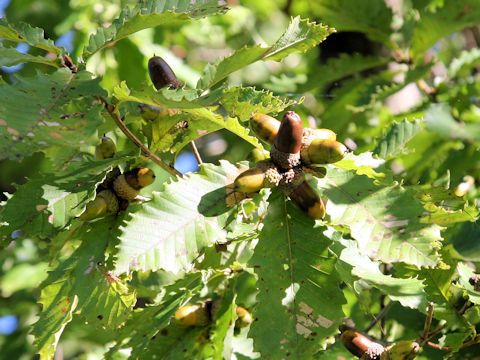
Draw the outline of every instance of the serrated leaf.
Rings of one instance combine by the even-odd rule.
[[[27,53],[25,54],[20,52],[13,48],[3,48],[0,42],[0,66],[12,66],[24,63],[29,62],[44,64],[58,68],[60,67],[60,63],[58,59],[53,59],[42,56],[37,56],[31,55]]]
[[[355,75],[365,70],[381,66],[388,63],[389,59],[384,57],[364,56],[357,54],[350,55],[341,53],[339,57],[330,58],[325,65],[315,65],[314,69],[307,75],[307,81],[305,84],[299,85],[296,91],[300,93],[304,93],[314,89],[320,89],[329,83],[342,79],[348,76]]]
[[[472,48],[474,49],[466,50],[462,51],[460,55],[451,61],[448,70],[448,75],[451,77],[465,77],[469,75],[474,68],[480,65],[480,49],[476,48]]]
[[[421,131],[423,120],[417,119],[412,122],[406,119],[400,123],[394,122],[387,134],[377,141],[377,145],[373,153],[379,157],[384,159],[388,159],[397,155],[405,149],[405,144],[411,140],[417,133]]]
[[[10,243],[12,231],[21,230],[28,236],[51,237],[71,223],[72,219],[82,213],[87,202],[94,198],[96,186],[103,181],[107,172],[113,167],[126,160],[126,158],[113,160],[95,161],[87,161],[80,163],[72,163],[70,167],[66,172],[57,174],[45,174],[40,177],[36,177],[20,187],[2,207],[0,211],[0,239],[4,245]]]
[[[232,182],[238,172],[237,168],[226,161],[222,161],[220,167],[209,164],[202,165],[200,171],[167,185],[162,193],[154,192],[152,200],[143,204],[141,208],[133,212],[123,225],[116,265],[116,273],[120,274],[134,270],[152,270],[163,269],[176,273],[190,267],[194,259],[200,255],[205,248],[225,239],[226,234],[222,224],[228,214],[227,210],[216,217],[204,216],[208,208],[213,207],[220,203],[224,204],[227,196],[226,181]]]
[[[314,221],[307,217],[278,191],[274,191],[269,199],[270,203],[253,257],[249,263],[254,269],[258,277],[257,285],[259,292],[256,298],[255,318],[257,319],[251,326],[250,334],[254,340],[255,350],[261,352],[261,359],[279,359],[284,358],[309,359],[323,344],[326,337],[335,334],[343,313],[341,306],[345,301],[338,286],[341,281],[334,268],[337,259],[329,253],[328,248],[332,241],[322,233],[326,228],[316,226]]]
[[[480,291],[475,291],[474,286],[470,284],[469,279],[475,274],[472,268],[461,262],[457,264],[457,269],[459,276],[458,284],[464,289],[464,293],[468,296],[468,298],[473,304],[480,305]]]
[[[346,240],[341,243],[345,247],[341,253],[339,259],[343,262],[351,266],[350,271],[357,279],[360,279],[375,287],[394,301],[398,301],[404,306],[416,309],[426,307],[427,303],[424,292],[424,287],[421,281],[415,278],[410,278],[406,279],[400,278],[395,278],[390,275],[384,275],[379,268],[379,263],[375,263],[366,256],[359,253],[357,245],[353,241]],[[337,266],[341,266],[340,261]]]
[[[299,16],[292,19],[284,34],[271,46],[267,48],[260,45],[252,47],[245,47],[236,51],[231,55],[223,59],[219,59],[213,64],[208,64],[205,69],[202,77],[197,84],[197,89],[209,89],[224,79],[230,74],[238,70],[259,60],[269,60],[280,61],[286,56],[291,53],[298,52],[302,53],[312,48],[324,40],[334,30],[321,24],[310,23],[306,20],[301,20]]]
[[[224,128],[242,138],[254,146],[263,149],[257,138],[250,135],[247,129],[240,124],[236,118],[227,118],[226,120],[221,116],[215,113],[215,108],[208,106],[220,95],[212,94],[202,97],[198,97],[198,90],[193,90],[179,89],[175,90],[163,89],[157,92],[150,87],[139,91],[129,89],[124,82],[119,86],[115,87],[114,91],[115,97],[121,102],[119,103],[130,101],[166,108],[175,108],[177,115],[170,117],[167,116],[159,119],[157,124],[154,124],[152,130],[157,132],[156,141],[152,145],[152,149],[178,151],[191,141],[196,139],[209,133]],[[174,131],[167,133],[175,124],[183,120],[187,121],[189,127],[180,132]]]
[[[42,295],[39,302],[43,304],[43,310],[40,314],[38,322],[33,326],[32,332],[35,337],[35,344],[43,358],[48,359],[53,358],[56,344],[67,322],[71,321],[72,311],[78,313],[85,318],[87,322],[95,324],[100,327],[116,328],[125,322],[136,301],[135,295],[117,278],[111,275],[107,269],[102,264],[105,260],[105,252],[107,245],[115,236],[112,230],[115,220],[110,217],[110,221],[95,222],[88,227],[83,226],[77,234],[75,229],[71,235],[83,240],[79,248],[68,258],[59,264],[57,268],[50,272],[48,277],[42,285]],[[92,238],[96,241],[86,241]]]
[[[328,25],[334,27],[339,31],[358,31],[364,33],[373,40],[379,41],[390,47],[394,47],[390,37],[392,30],[391,26],[392,20],[392,11],[383,0],[375,0],[356,2],[358,1],[340,0],[321,0],[323,1],[313,3],[312,7],[317,15]]]
[[[97,127],[104,122],[101,115],[102,106],[93,99],[94,94],[102,96],[107,93],[99,85],[100,79],[93,79],[91,74],[84,71],[74,74],[67,69],[60,69],[49,75],[38,75],[34,79],[20,78],[15,86],[4,83],[0,84],[0,136],[3,140],[0,149],[1,158],[19,159],[36,151],[43,150],[53,146],[61,146],[64,150],[71,149],[77,149],[82,146],[97,143]]]
[[[476,140],[480,139],[480,124],[476,123],[462,124],[455,120],[452,115],[448,104],[444,103],[431,103],[425,113],[426,128],[441,135],[446,138],[469,140]]]
[[[319,44],[323,40],[335,30],[321,24],[311,23],[308,20],[302,19],[298,16],[291,20],[288,27],[284,33],[268,50],[263,56],[263,60],[270,60],[279,61],[291,53],[303,53]]]
[[[230,117],[237,117],[242,122],[249,120],[253,113],[278,113],[291,106],[298,104],[297,101],[275,96],[271,92],[264,90],[259,91],[252,87],[232,87],[224,91],[222,97],[218,100],[225,108],[228,112]]]
[[[190,20],[216,14],[225,13],[228,9],[223,1],[215,0],[186,1],[182,0],[163,1],[155,0],[142,0],[135,8],[125,7],[122,11],[118,18],[113,21],[111,25],[98,29],[97,32],[90,37],[88,46],[86,46],[83,52],[83,58],[86,60],[95,53],[128,36],[141,30],[158,26],[166,26],[177,25]]]
[[[411,42],[411,51],[414,57],[420,57],[432,46],[440,39],[460,30],[466,27],[476,25],[480,16],[480,8],[477,0],[464,0],[461,4],[450,1],[446,1],[440,6],[433,9],[428,6],[421,10],[417,21],[413,30],[413,36]]]
[[[369,177],[329,166],[326,177],[318,182],[318,187],[322,194],[328,198],[326,209],[332,224],[345,226],[349,227],[353,238],[357,240],[360,252],[374,259],[386,262],[403,262],[421,267],[428,267],[435,266],[438,260],[437,250],[441,244],[440,228],[436,225],[420,223],[420,219],[424,210],[420,202],[414,199],[415,191],[404,187],[395,182],[388,184],[384,183],[378,184]]]
[[[66,49],[55,46],[53,40],[49,39],[45,39],[44,30],[39,28],[35,28],[25,23],[21,23],[17,25],[12,25],[4,18],[0,18],[0,38],[15,42],[28,44],[28,45],[39,48],[57,55],[64,53]]]

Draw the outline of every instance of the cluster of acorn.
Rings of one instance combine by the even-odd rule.
[[[259,161],[255,166],[240,174],[234,181],[234,189],[239,192],[250,193],[256,192],[265,187],[278,187],[305,213],[313,219],[322,219],[325,214],[325,203],[318,194],[305,179],[304,170],[316,172],[310,166],[333,163],[343,159],[348,152],[346,146],[336,140],[336,134],[329,129],[319,129],[303,128],[301,117],[293,111],[287,111],[281,122],[270,116],[258,113],[253,115],[250,121],[250,126],[260,139],[271,145],[270,159]]]
[[[173,321],[174,324],[185,327],[196,326],[200,327],[205,326],[214,321],[221,305],[221,300],[206,299],[204,302],[192,305],[186,305],[179,308],[175,313]],[[244,308],[237,305],[236,310],[237,319],[235,323],[235,328],[242,328],[251,324],[253,320],[251,314]]]
[[[127,208],[130,202],[138,196],[141,189],[153,183],[155,178],[153,171],[148,168],[136,168],[121,174],[119,168],[115,167],[107,175],[104,181],[98,187],[95,199],[87,203],[85,211],[77,218],[82,221],[87,221],[108,215],[113,215]],[[115,143],[108,136],[103,136],[100,144],[96,146],[95,157],[99,160],[111,158],[115,155],[116,151]]]

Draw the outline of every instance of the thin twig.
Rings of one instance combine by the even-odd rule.
[[[479,335],[462,344],[459,348],[460,349],[462,349],[476,344],[480,342],[480,335]],[[448,351],[452,351],[454,347],[446,346],[443,347],[435,343],[428,341],[426,344],[431,347],[441,350]]]
[[[149,149],[130,131],[119,117],[115,112],[114,106],[108,103],[103,97],[99,96],[94,96],[104,104],[106,109],[114,121],[117,125],[128,138],[139,147],[145,156],[149,158],[158,165],[166,171],[175,176],[182,176],[182,174],[172,167],[167,164],[159,157]]]
[[[433,317],[434,307],[434,306],[433,302],[429,302],[428,306],[428,310],[427,317],[424,324],[424,329],[420,339],[421,339],[421,343],[420,346],[422,346],[429,338],[429,334]]]
[[[449,324],[445,324],[441,326],[440,327],[433,331],[428,334],[427,333],[427,337],[423,342],[427,341],[433,338],[446,328],[448,325]]]
[[[381,320],[388,311],[393,304],[393,302],[391,299],[382,309],[380,312],[368,326],[363,332],[366,333],[373,328],[378,321]]]
[[[203,164],[203,162],[200,154],[198,150],[194,141],[192,140],[190,143],[191,147],[193,151],[193,153],[199,165]]]

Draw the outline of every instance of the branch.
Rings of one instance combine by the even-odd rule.
[[[144,145],[126,126],[123,122],[118,116],[115,112],[115,108],[110,104],[101,96],[94,96],[104,104],[106,109],[114,121],[117,125],[128,138],[139,147],[145,156],[149,158],[158,165],[166,171],[175,176],[182,176],[182,174],[172,167],[167,164],[159,157]]]
[[[380,320],[381,320],[388,311],[393,304],[393,302],[394,301],[390,300],[385,307],[382,308],[381,312],[377,315],[363,332],[366,333]]]

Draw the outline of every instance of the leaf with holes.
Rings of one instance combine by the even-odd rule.
[[[102,96],[107,93],[99,85],[100,79],[93,79],[91,74],[85,71],[73,74],[66,69],[61,69],[50,75],[38,75],[34,79],[19,78],[19,82],[14,86],[4,83],[0,84],[0,98],[4,99],[0,104],[0,137],[2,141],[0,148],[0,158],[20,159],[36,151],[47,149],[53,146],[59,146],[65,149],[75,149],[89,144],[93,145],[98,141],[97,134],[97,127],[104,122],[101,114],[102,106],[92,97],[98,95]]]
[[[278,359],[291,357],[301,359],[311,358],[313,353],[317,352],[325,342],[325,338],[336,333],[343,314],[342,305],[345,301],[339,285],[342,281],[335,270],[336,257],[331,254],[329,250],[332,240],[324,234],[325,227],[317,226],[313,220],[307,217],[279,191],[274,191],[269,199],[268,213],[264,220],[264,226],[259,234],[259,240],[252,258],[249,262],[258,277],[257,285],[259,292],[256,298],[255,321],[251,326],[249,334],[253,337],[255,350],[260,352],[263,359]]]

